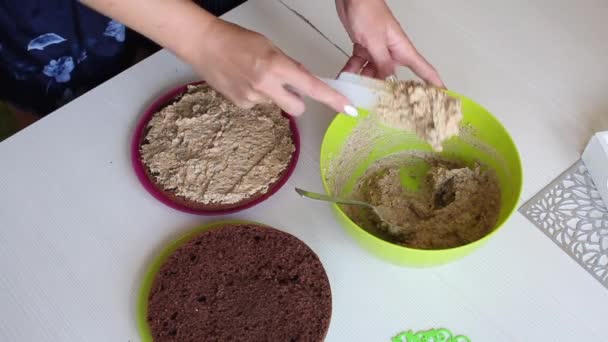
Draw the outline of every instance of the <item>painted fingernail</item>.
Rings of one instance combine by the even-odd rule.
[[[352,117],[357,117],[358,115],[358,110],[353,106],[349,105],[345,105],[344,108],[344,113]]]

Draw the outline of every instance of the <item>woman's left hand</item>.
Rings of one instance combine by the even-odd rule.
[[[359,73],[363,75],[382,79],[394,74],[395,68],[399,66],[409,67],[412,71],[429,84],[439,87],[444,88],[444,84],[435,68],[418,52],[397,21],[386,4],[384,0],[336,0],[336,5],[339,17],[354,44],[352,57],[348,60],[342,71]]]

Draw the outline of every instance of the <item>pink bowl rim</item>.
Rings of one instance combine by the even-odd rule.
[[[190,208],[172,200],[159,190],[156,187],[148,178],[141,157],[140,148],[140,143],[143,139],[146,126],[154,114],[174,99],[186,92],[188,86],[195,85],[205,84],[205,81],[198,81],[176,87],[157,98],[143,113],[138,120],[134,133],[131,140],[131,163],[137,177],[147,192],[159,201],[167,206],[180,211],[192,214],[210,216],[232,214],[253,207],[269,198],[281,189],[292,175],[299,159],[300,151],[300,137],[297,125],[294,117],[282,111],[282,113],[289,121],[290,128],[295,149],[287,169],[282,178],[273,185],[265,194],[254,200],[232,208],[215,210],[197,209]]]

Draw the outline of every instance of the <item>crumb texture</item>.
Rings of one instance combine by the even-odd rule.
[[[295,149],[288,119],[283,116],[278,106],[271,104],[257,105],[250,109],[240,109],[207,85],[190,86],[183,96],[154,115],[148,124],[146,136],[141,148],[142,161],[162,188],[186,199],[205,204],[234,204],[258,194],[266,193],[272,184],[277,182],[290,164]]]
[[[376,211],[352,206],[343,208],[356,223],[369,230],[385,236],[389,240],[405,246],[422,249],[439,249],[457,247],[477,240],[488,234],[495,227],[500,209],[500,187],[495,173],[489,170],[483,170],[480,166],[468,167],[456,162],[443,160],[435,156],[430,156],[424,161],[428,166],[428,170],[421,175],[419,188],[411,189],[403,186],[404,178],[416,178],[407,174],[407,157],[381,159],[371,166],[356,184],[352,197],[369,203],[376,206]]]
[[[222,227],[202,233],[178,248],[163,264],[153,283],[149,298],[147,319],[155,342],[173,341],[322,341],[328,328],[331,315],[331,292],[329,282],[323,267],[315,253],[301,241],[292,235],[270,228],[247,224]]]
[[[442,90],[437,88],[428,86],[416,81],[409,80],[407,81],[386,81],[386,87],[388,91],[381,96],[375,109],[375,114],[380,121],[388,126],[413,132],[422,139],[426,141],[437,151],[441,151],[443,141],[459,133],[459,126],[462,119],[461,104],[459,99],[450,96]]]

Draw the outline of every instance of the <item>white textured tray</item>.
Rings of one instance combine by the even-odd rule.
[[[607,288],[608,288],[608,211],[588,171],[583,162],[579,160],[571,167],[521,207],[519,211],[531,221],[561,248]]]

